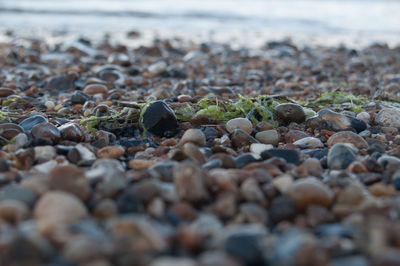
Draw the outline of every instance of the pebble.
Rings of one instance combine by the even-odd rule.
[[[157,101],[150,104],[145,110],[141,119],[141,122],[145,130],[158,136],[170,136],[175,134],[178,130],[177,119],[173,111],[165,102],[161,101]]]
[[[173,167],[173,177],[176,188],[179,196],[182,200],[186,200],[194,203],[208,199],[208,193],[206,189],[204,181],[205,177],[205,173],[202,169],[191,163],[186,163],[184,162]]]
[[[328,147],[332,147],[334,145],[340,143],[349,143],[355,146],[356,148],[361,149],[366,149],[368,148],[368,144],[362,137],[355,133],[350,131],[342,131],[336,133],[329,137],[328,141],[327,142]]]
[[[97,151],[97,157],[100,158],[104,158],[117,159],[124,155],[125,151],[125,150],[123,147],[119,146],[106,146]]]
[[[249,134],[251,134],[253,127],[251,121],[246,118],[236,118],[229,120],[226,124],[226,129],[229,133],[233,133],[235,130],[236,129],[240,129],[245,132]]]
[[[300,160],[300,155],[298,151],[299,150],[292,149],[288,149],[274,148],[265,151],[261,153],[261,157],[264,159],[268,159],[273,157],[277,157],[285,159],[287,163],[291,163],[297,165],[299,164]]]
[[[383,108],[377,115],[375,119],[375,122],[380,125],[382,126],[389,127],[394,127],[398,129],[400,129],[400,110],[393,108]]]
[[[254,143],[250,145],[250,152],[259,155],[261,155],[262,152],[266,150],[273,149],[273,146],[270,144],[268,144]]]
[[[165,71],[166,71],[168,65],[167,64],[165,61],[159,61],[155,63],[154,63],[148,67],[148,69],[149,73],[154,75],[158,75]]]
[[[70,98],[70,100],[73,105],[78,104],[83,104],[90,99],[89,95],[81,91],[74,91]]]
[[[88,94],[86,95],[91,95],[100,94],[107,95],[108,93],[108,89],[105,85],[101,84],[89,84],[84,88],[83,93]],[[78,97],[77,96],[74,100],[75,102],[80,101],[78,102],[82,102],[82,99],[78,99]],[[83,95],[82,98],[85,98]]]
[[[178,146],[183,146],[184,144],[189,142],[194,144],[200,147],[204,146],[206,143],[206,137],[204,133],[199,129],[190,129],[186,130],[178,144]]]
[[[96,159],[96,158],[95,154],[83,145],[78,143],[75,147],[68,152],[67,157],[70,162],[80,166],[84,166],[91,165]]]
[[[37,199],[37,195],[31,190],[20,185],[14,184],[9,184],[9,185],[1,187],[0,194],[0,201],[7,200],[15,200],[20,201],[27,205],[27,206],[32,207],[36,201]]]
[[[199,149],[197,146],[190,142],[187,143],[183,145],[183,151],[188,157],[201,164],[204,164],[206,161],[206,159],[204,155]]]
[[[69,225],[75,223],[80,220],[86,218],[88,213],[86,208],[79,199],[71,194],[65,192],[59,191],[50,191],[43,195],[39,200],[35,206],[34,211],[34,216],[44,228],[50,226],[50,229],[57,226],[62,225]]]
[[[60,141],[61,136],[60,132],[57,127],[52,124],[48,122],[43,122],[32,127],[31,132],[32,136],[37,139],[44,139],[49,140],[54,144],[58,143],[59,139]]]
[[[137,159],[133,159],[128,162],[129,167],[130,167],[135,170],[142,170],[147,169],[156,164],[156,161],[152,160]]]
[[[88,200],[90,195],[90,188],[86,178],[85,171],[79,168],[74,165],[67,165],[63,166],[57,166],[51,169],[48,176],[49,178],[48,185],[51,190],[55,190],[64,191],[72,194],[84,201]]]
[[[35,161],[45,160],[47,161],[53,159],[56,155],[56,151],[54,147],[52,146],[36,146],[38,147],[34,147]]]
[[[259,132],[255,135],[255,138],[259,141],[264,144],[268,144],[277,145],[279,142],[280,137],[277,131],[275,130],[267,130]]]
[[[233,147],[238,148],[239,148],[250,145],[253,143],[255,143],[259,142],[250,135],[244,131],[240,129],[236,128],[232,133],[230,137],[232,144]]]
[[[331,169],[345,169],[354,161],[356,161],[356,154],[354,148],[353,148],[346,144],[338,143],[333,145],[330,149],[328,153],[327,159],[328,167]]]
[[[363,121],[359,119],[334,112],[328,109],[321,109],[317,114],[317,116],[307,120],[307,127],[314,129],[318,128],[321,129],[325,129],[333,131],[352,130],[359,132],[363,131],[367,128],[367,124]]]
[[[51,77],[48,82],[46,88],[46,90],[59,92],[60,91],[68,91],[75,88],[75,82],[78,78],[78,77],[77,73],[68,73],[70,74],[65,74]]]
[[[48,122],[48,120],[44,117],[40,115],[34,115],[28,118],[27,118],[21,122],[19,124],[20,127],[22,127],[25,133],[28,134],[30,133],[32,128],[36,125],[44,122]]]
[[[29,217],[30,211],[28,207],[23,202],[15,200],[4,200],[0,201],[0,220],[6,221],[13,224],[18,224],[25,220]]]
[[[285,104],[280,104],[275,107],[274,109],[279,119],[283,121],[283,123],[287,124],[291,122],[300,123],[304,122],[306,118],[306,115],[303,108],[299,105],[290,103],[283,103]]]
[[[292,199],[295,203],[297,208],[302,211],[306,210],[309,206],[313,205],[317,205],[325,207],[329,207],[333,200],[333,193],[330,188],[325,185],[320,181],[315,178],[310,177],[306,178],[300,179],[292,183],[285,194]]]
[[[324,145],[320,139],[313,137],[305,137],[294,142],[292,143],[302,149],[310,149],[323,148],[324,146]]]
[[[272,223],[276,224],[282,221],[288,221],[294,219],[297,213],[295,201],[288,197],[284,196],[281,196],[276,198],[272,201],[271,206],[269,209],[269,217]]]
[[[310,137],[308,134],[302,131],[298,130],[290,129],[285,135],[284,137],[286,142],[288,143],[292,143],[303,138]]]
[[[69,140],[77,142],[81,142],[84,141],[84,132],[82,128],[78,124],[74,123],[66,123],[58,128],[60,132],[61,136],[61,138],[65,140]]]
[[[3,123],[1,124],[0,125],[0,133],[1,137],[6,138],[4,139],[10,140],[17,136],[19,134],[24,133],[24,129],[20,126],[12,123]]]

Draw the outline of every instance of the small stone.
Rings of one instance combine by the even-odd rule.
[[[389,127],[394,127],[398,129],[400,129],[400,110],[393,108],[385,108],[381,110],[376,117],[375,120],[376,123],[382,126]]]
[[[17,224],[28,218],[29,214],[29,209],[23,202],[15,200],[3,200],[1,201],[0,202],[0,220],[2,220],[15,224]]]
[[[313,129],[319,128],[320,129],[325,129],[333,131],[352,130],[359,132],[363,131],[367,128],[367,124],[363,121],[359,119],[353,117],[340,114],[332,111],[328,109],[323,109],[319,111],[317,116],[307,120],[307,126]]]
[[[199,149],[197,146],[190,142],[187,143],[183,145],[183,152],[190,158],[196,161],[201,164],[204,164],[206,161],[206,159],[204,155]]]
[[[268,159],[273,157],[277,157],[285,159],[288,163],[292,163],[293,164],[298,165],[300,161],[300,155],[298,151],[299,150],[292,149],[288,149],[274,148],[265,151],[261,153],[261,157],[264,159]]]
[[[248,202],[250,203],[245,203],[240,206],[240,214],[246,223],[257,224],[265,225],[267,223],[268,219],[268,215],[266,209],[255,203]]]
[[[147,169],[156,164],[156,161],[152,160],[138,159],[133,159],[128,162],[129,167],[130,167],[135,170],[142,170]]]
[[[102,158],[106,158],[117,159],[124,155],[125,151],[125,150],[123,147],[119,146],[106,146],[97,151],[97,157]]]
[[[158,75],[165,71],[166,71],[168,65],[167,64],[165,61],[159,61],[155,63],[154,63],[148,67],[148,69],[149,73],[154,75]]]
[[[28,137],[25,133],[21,133],[17,135],[15,139],[15,143],[17,150],[24,147],[28,142]]]
[[[275,198],[272,202],[271,206],[269,209],[269,215],[270,219],[273,224],[276,224],[282,221],[289,220],[293,220],[297,213],[295,202],[292,199],[285,196],[280,196],[282,197]]]
[[[16,93],[11,89],[7,88],[1,88],[0,86],[0,97],[7,97],[14,94]]]
[[[52,124],[48,122],[43,122],[32,127],[31,132],[31,133],[34,138],[41,139],[45,139],[49,140],[54,144],[55,144],[60,140],[61,136],[61,135],[57,127]]]
[[[256,157],[254,154],[250,153],[245,153],[235,158],[236,167],[240,169],[251,163],[256,162],[260,160],[260,158],[256,158]]]
[[[229,133],[235,132],[233,131],[236,129],[240,129],[249,134],[252,132],[253,128],[251,121],[245,118],[236,118],[229,120],[226,124],[226,128]]]
[[[240,189],[241,195],[246,201],[259,203],[262,205],[264,205],[266,201],[265,197],[258,183],[255,179],[251,178],[248,178],[242,183]]]
[[[204,133],[201,130],[197,129],[187,129],[179,142],[178,146],[182,146],[186,143],[190,142],[200,147],[204,146],[206,142],[206,137]]]
[[[331,147],[335,144],[340,143],[348,143],[352,144],[357,148],[359,149],[368,148],[368,144],[362,137],[355,133],[350,131],[342,131],[334,134],[328,139],[327,144],[330,148]]]
[[[303,138],[292,143],[302,149],[310,149],[323,148],[324,146],[320,139],[313,137],[307,137]]]
[[[0,201],[7,200],[15,200],[23,202],[25,204],[30,207],[33,206],[36,201],[37,197],[33,191],[29,189],[16,184],[11,184],[0,188]]]
[[[48,111],[49,110],[53,110],[55,106],[55,103],[52,101],[47,101],[46,100],[45,105]]]
[[[177,119],[173,111],[167,104],[162,101],[157,101],[150,104],[145,110],[141,119],[141,123],[145,130],[160,137],[165,136],[171,136],[175,134],[178,130]]]
[[[356,160],[356,154],[353,148],[346,144],[337,143],[339,144],[334,144],[330,149],[327,156],[328,166],[331,169],[346,169],[352,162]]]
[[[74,165],[68,165],[55,167],[49,172],[49,188],[52,190],[58,190],[68,192],[75,195],[79,198],[84,201],[88,200],[90,193],[90,188],[86,178],[85,171],[79,168]]]
[[[98,218],[102,219],[106,219],[115,215],[118,213],[118,210],[116,205],[114,201],[110,199],[103,199],[94,207],[93,211],[93,215]]]
[[[62,139],[67,140],[69,140],[77,142],[82,142],[84,139],[84,132],[82,128],[77,124],[73,123],[66,123],[58,128],[61,134]]]
[[[283,103],[285,104],[280,104],[275,107],[274,110],[275,110],[278,117],[280,119],[284,122],[282,123],[287,123],[287,124],[291,122],[301,123],[305,121],[306,117],[306,115],[303,108],[299,105],[290,103]]]
[[[51,77],[47,84],[46,89],[49,91],[54,91],[59,92],[68,91],[75,88],[75,82],[78,78],[78,75],[75,73],[71,73],[69,74],[65,74]]]
[[[206,189],[204,181],[205,177],[205,173],[202,169],[191,163],[182,163],[173,167],[174,183],[180,198],[194,203],[208,199],[208,193]]]
[[[288,143],[292,143],[303,138],[309,137],[309,135],[302,131],[298,130],[290,129],[285,135],[285,141]]]
[[[286,193],[290,198],[294,200],[297,208],[302,211],[306,210],[308,206],[313,205],[317,205],[325,207],[329,207],[333,200],[333,193],[330,188],[325,185],[320,181],[314,178],[310,177],[309,178],[305,178],[297,180],[289,187]]]
[[[81,91],[75,91],[71,96],[70,100],[72,104],[83,104],[90,99],[89,95]]]
[[[2,158],[0,158],[0,173],[6,172],[10,170],[10,168],[7,162],[7,161]]]
[[[91,165],[96,159],[96,158],[95,154],[83,145],[78,143],[75,147],[68,152],[67,157],[69,161],[80,166],[84,166]]]
[[[358,113],[356,117],[356,118],[361,120],[367,123],[369,123],[371,117],[369,113],[364,111],[359,113]]]
[[[254,143],[250,145],[250,152],[259,155],[261,155],[262,152],[266,150],[273,149],[273,146],[270,144],[268,144]]]
[[[34,115],[28,118],[19,123],[19,126],[23,128],[26,134],[28,134],[30,133],[32,128],[36,125],[44,122],[48,122],[48,120],[44,117],[40,115]]]
[[[39,220],[43,225],[52,227],[60,225],[67,225],[72,224],[80,220],[85,218],[87,216],[87,212],[86,208],[79,199],[71,194],[65,192],[57,191],[50,191],[43,195],[40,199],[35,206],[34,210],[34,214],[35,218]]]
[[[0,126],[0,136],[8,140],[10,140],[17,136],[19,134],[24,133],[24,129],[20,126],[13,123],[1,123]]]
[[[86,86],[83,91],[85,93],[88,95],[92,95],[99,94],[107,95],[108,93],[108,89],[105,85],[101,84],[90,84]]]
[[[273,179],[273,184],[282,194],[286,192],[294,181],[292,176],[286,174],[281,176],[280,176]]]
[[[369,191],[373,196],[378,197],[383,197],[381,198],[388,197],[392,197],[396,195],[396,190],[394,186],[390,184],[386,184],[382,182],[381,182],[373,184],[369,187]]]
[[[323,173],[323,169],[319,160],[315,158],[308,158],[300,165],[305,168],[309,174],[313,176],[318,177]]]
[[[245,146],[247,146],[253,143],[255,143],[259,142],[250,135],[244,131],[240,129],[237,128],[236,130],[235,128],[231,135],[232,146],[236,148],[241,148]]]
[[[232,232],[226,239],[225,244],[225,248],[226,252],[242,261],[246,265],[265,265],[265,248],[263,245],[263,241],[264,233],[257,228],[253,228],[249,226],[244,226],[241,228],[239,228]]]
[[[34,147],[35,159],[37,161],[42,160],[46,160],[46,161],[50,160],[54,158],[56,154],[56,151],[54,147],[52,146],[36,146],[38,147]]]
[[[264,144],[268,144],[277,145],[279,142],[280,137],[277,131],[275,130],[267,130],[259,132],[255,135],[255,138],[259,141]]]

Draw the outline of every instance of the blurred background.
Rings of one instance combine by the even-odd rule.
[[[117,40],[130,41],[140,33],[142,40],[151,39],[155,36],[162,37],[177,36],[183,38],[205,41],[230,41],[238,45],[257,46],[268,40],[275,40],[289,37],[298,43],[330,45],[345,44],[351,46],[363,46],[376,42],[384,42],[390,45],[400,44],[400,0],[176,0],[172,1],[158,0],[0,0],[0,32],[24,36],[46,36],[54,39],[67,36],[73,37],[80,36],[98,39],[102,38],[107,34]],[[127,32],[132,32],[128,37]]]

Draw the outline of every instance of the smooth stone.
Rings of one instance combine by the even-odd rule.
[[[173,111],[165,102],[161,101],[157,101],[150,104],[145,110],[141,119],[141,123],[145,130],[160,137],[165,136],[172,136],[177,132],[179,128],[177,123],[177,119]]]
[[[88,213],[86,208],[78,198],[71,194],[65,192],[59,191],[51,191],[44,194],[39,200],[35,206],[34,211],[34,215],[37,220],[45,226],[55,227],[59,225],[69,225],[75,223],[80,220],[86,218]]]
[[[238,148],[239,148],[250,145],[253,143],[255,143],[259,142],[250,135],[244,131],[240,129],[237,128],[236,130],[235,128],[230,137],[232,144],[233,147]]]
[[[368,144],[362,137],[355,133],[350,131],[342,131],[336,133],[329,137],[328,141],[327,142],[328,147],[331,147],[335,144],[340,143],[349,143],[354,145],[355,147],[359,149],[368,148]]]
[[[252,202],[256,202],[261,204],[264,205],[266,201],[265,197],[257,181],[258,180],[256,180],[252,178],[248,178],[241,184],[240,189],[240,195],[246,200],[244,201]]]
[[[80,166],[87,166],[92,164],[96,159],[96,158],[95,154],[83,145],[78,143],[75,147],[68,152],[67,157],[69,161]]]
[[[119,158],[124,155],[125,151],[125,150],[123,147],[119,146],[106,146],[97,151],[97,157],[102,158],[118,159]]]
[[[354,149],[350,146],[346,144],[345,144],[337,143],[339,144],[334,144],[329,150],[327,158],[328,166],[331,169],[345,169],[354,161],[356,161],[356,153]]]
[[[79,168],[74,165],[67,165],[63,166],[58,166],[51,169],[48,176],[49,178],[49,189],[54,190],[64,191],[73,194],[79,198],[84,201],[88,200],[90,193],[90,188],[84,170]]]
[[[10,168],[6,160],[2,158],[0,158],[0,173],[4,172],[8,172],[10,169]]]
[[[25,204],[30,207],[33,206],[37,199],[36,195],[33,191],[29,189],[16,184],[11,184],[0,188],[0,201],[7,200],[15,200],[23,202]]]
[[[148,68],[149,73],[154,75],[158,75],[165,71],[166,71],[168,65],[167,64],[165,61],[159,61],[150,65]]]
[[[36,146],[38,147],[34,147],[35,160],[37,161],[41,159],[44,160],[50,160],[54,158],[56,154],[56,151],[54,147],[52,146]]]
[[[163,162],[157,163],[152,166],[148,169],[149,174],[153,177],[163,181],[170,182],[172,182],[173,178],[172,168],[176,165],[177,165],[177,162],[173,161],[166,161],[168,162]]]
[[[96,192],[104,198],[110,198],[114,197],[117,193],[126,187],[127,181],[124,168],[118,160],[112,159],[103,158],[95,161],[92,166],[90,170],[86,171],[86,177],[90,184],[96,184]]]
[[[354,130],[357,132],[361,132],[367,128],[367,124],[363,121],[359,119],[353,117],[340,114],[332,111],[328,109],[323,109],[318,112],[316,117],[308,119],[306,125],[313,129],[319,128],[320,129],[325,129],[333,131]]]
[[[20,126],[16,124],[12,123],[1,123],[0,126],[0,133],[1,137],[6,138],[4,139],[10,140],[17,136],[19,134],[24,133],[24,129]]]
[[[19,148],[23,148],[28,142],[28,137],[25,133],[21,133],[19,134],[15,137],[15,141],[16,149],[18,150]]]
[[[189,142],[183,145],[183,152],[190,158],[196,161],[201,164],[204,164],[206,161],[206,159],[204,155],[195,144]]]
[[[301,123],[305,121],[306,117],[306,115],[303,108],[299,105],[291,103],[286,103],[282,104],[276,105],[274,109],[279,119],[281,119],[284,123],[288,123],[292,122]]]
[[[81,91],[75,91],[71,96],[70,100],[72,104],[81,104],[81,105],[85,104],[86,101],[90,99],[89,95]]]
[[[375,119],[375,122],[380,125],[382,126],[389,127],[394,127],[398,129],[400,129],[400,110],[393,108],[383,108],[377,115]]]
[[[268,211],[269,217],[272,223],[276,224],[282,221],[291,220],[295,218],[297,213],[297,211],[295,203],[291,198],[285,196],[281,196],[276,198],[272,201],[271,206]]]
[[[36,125],[44,122],[48,122],[48,120],[44,117],[40,115],[34,115],[30,117],[25,119],[21,122],[20,121],[19,126],[23,128],[25,133],[28,134],[30,133],[32,128]]]
[[[323,148],[324,146],[324,145],[320,139],[313,137],[307,137],[303,138],[292,143],[302,149],[308,149]]]
[[[28,218],[30,212],[28,206],[22,202],[21,201],[13,200],[3,200],[1,201],[0,202],[0,220],[6,221],[15,224],[17,224],[24,220]]]
[[[240,169],[251,163],[260,161],[260,158],[257,158],[254,154],[250,153],[244,153],[235,158],[236,167]]]
[[[78,78],[78,77],[77,73],[71,73],[69,74],[65,74],[51,77],[47,84],[46,89],[49,91],[56,91],[58,92],[67,91],[75,88],[75,82]]]
[[[11,89],[7,88],[0,88],[0,97],[7,97],[14,94],[16,93]]]
[[[354,206],[360,206],[367,198],[368,194],[364,186],[360,183],[356,181],[355,181],[346,186],[337,197],[336,203],[337,205]]]
[[[183,146],[184,144],[189,142],[194,144],[200,147],[204,146],[206,143],[206,137],[204,133],[199,129],[190,129],[186,130],[178,144],[179,146]]]
[[[268,159],[272,157],[277,157],[285,159],[287,163],[291,163],[297,165],[299,164],[300,160],[300,154],[297,150],[293,149],[286,149],[278,148],[274,148],[265,151],[261,153],[261,157],[264,159]]]
[[[147,169],[156,164],[156,162],[155,160],[139,159],[133,159],[129,161],[128,164],[129,167],[135,170],[142,170]]]
[[[359,113],[356,116],[356,118],[361,120],[367,123],[369,123],[371,117],[369,113],[364,111]]]
[[[256,227],[253,227],[244,225],[244,226],[237,228],[226,237],[225,244],[225,251],[232,256],[238,259],[246,265],[266,265],[265,248],[263,240],[265,236],[264,232],[263,232]]]
[[[260,155],[263,151],[268,150],[273,148],[274,147],[270,144],[254,143],[250,145],[250,152],[255,154]]]
[[[259,141],[264,144],[268,144],[277,145],[279,142],[280,137],[277,131],[275,130],[267,130],[259,132],[255,135],[255,138]]]
[[[240,129],[249,134],[251,134],[253,127],[251,121],[246,118],[236,118],[229,120],[226,124],[226,130],[230,133],[234,132],[235,129]]]
[[[303,138],[310,137],[309,135],[302,131],[298,130],[290,129],[285,135],[284,137],[286,142],[288,143],[292,143]]]
[[[302,211],[306,210],[308,206],[313,205],[317,205],[325,207],[329,207],[331,205],[334,196],[332,190],[320,181],[312,177],[308,177],[297,180],[289,187],[285,194],[292,199],[295,203],[297,208]]]
[[[251,224],[255,224],[255,223],[263,225],[267,223],[268,221],[268,214],[265,208],[261,207],[260,205],[255,203],[248,202],[243,204],[240,207],[240,215],[244,220],[246,222]]]
[[[61,136],[60,132],[57,127],[52,124],[48,122],[43,122],[32,127],[31,132],[32,136],[37,139],[45,139],[49,140],[54,144],[55,144],[60,140]]]
[[[173,167],[173,171],[174,183],[176,187],[179,196],[182,200],[186,200],[190,202],[194,203],[206,200],[208,197],[208,193],[204,182],[206,175],[202,169],[195,165],[191,163],[184,162],[177,165]]]
[[[84,132],[82,128],[78,124],[72,123],[68,123],[64,124],[58,128],[61,134],[61,138],[65,140],[70,140],[76,142],[82,142],[84,139]]]
[[[90,84],[86,86],[85,87],[83,91],[85,94],[90,95],[101,94],[106,95],[108,94],[108,90],[107,86],[106,86],[102,84]]]
[[[319,176],[323,173],[323,169],[321,165],[320,160],[315,158],[309,158],[305,160],[301,165],[303,167],[310,173],[310,175],[318,177]]]

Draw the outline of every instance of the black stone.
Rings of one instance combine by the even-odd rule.
[[[164,136],[168,137],[172,136],[176,134],[179,128],[177,123],[177,119],[172,109],[166,104],[162,101],[157,101],[152,103],[148,106],[144,112],[142,119],[142,125],[145,130],[157,136],[163,137]]]
[[[0,159],[0,172],[5,172],[9,171],[9,166],[6,160],[5,160],[1,158]]]
[[[235,158],[235,162],[236,162],[238,168],[242,168],[251,163],[259,161],[259,160],[254,157],[253,154],[249,153],[245,153]]]
[[[349,120],[350,118],[351,128],[352,128],[358,133],[367,129],[367,123],[365,121],[352,117],[348,116]]]
[[[83,104],[88,100],[90,99],[89,95],[81,91],[75,91],[71,96],[70,100],[72,104]]]
[[[40,115],[34,115],[30,117],[25,119],[21,122],[19,124],[24,130],[25,133],[29,134],[32,128],[36,125],[44,122],[48,122],[48,120],[44,117]]]
[[[277,157],[285,159],[287,163],[291,163],[297,165],[299,164],[300,160],[300,152],[294,149],[285,149],[275,148],[273,149],[267,150],[262,152],[261,155],[261,156],[264,160],[273,157]]]
[[[138,213],[142,211],[143,211],[143,206],[141,202],[136,198],[129,193],[123,193],[122,195],[118,197],[116,201],[118,210],[120,214],[134,213]]]
[[[297,212],[296,207],[296,206],[293,200],[287,197],[282,197],[277,198],[273,200],[271,206],[269,210],[269,215],[270,221],[274,224],[276,224],[282,221],[287,220],[291,220],[295,217]]]
[[[246,265],[265,265],[265,261],[264,256],[265,251],[262,245],[262,235],[258,234],[254,232],[237,232],[239,233],[234,233],[226,239],[225,248],[226,252],[242,261]]]

